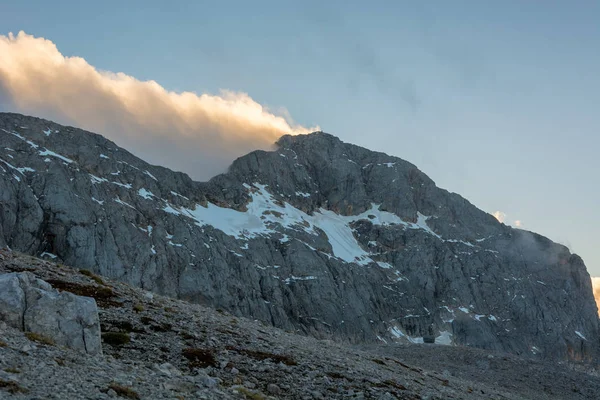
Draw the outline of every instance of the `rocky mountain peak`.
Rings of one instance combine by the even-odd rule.
[[[192,181],[187,175],[149,164],[98,135],[35,118],[12,114],[0,114],[0,244],[27,253],[51,258],[166,295],[221,308],[280,327],[319,337],[352,342],[422,342],[424,337],[435,336],[438,343],[482,347],[538,357],[591,360],[597,355],[598,318],[588,274],[582,261],[565,248],[537,234],[507,227],[457,194],[438,188],[431,179],[405,160],[352,145],[326,133],[281,137],[273,151],[256,151],[235,160],[228,172],[202,183]]]

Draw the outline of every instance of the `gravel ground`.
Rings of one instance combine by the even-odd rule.
[[[598,399],[600,391],[600,378],[595,370],[582,365],[547,363],[469,348],[432,345],[380,345],[359,348],[297,335],[220,311],[156,295],[67,267],[4,250],[0,252],[0,272],[29,271],[57,288],[95,296],[99,306],[103,335],[103,355],[92,357],[72,350],[30,340],[24,333],[13,329],[0,322],[0,398],[31,399],[98,399],[121,398],[144,399],[497,399]]]

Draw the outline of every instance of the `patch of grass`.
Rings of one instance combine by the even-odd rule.
[[[129,334],[121,332],[106,332],[101,335],[104,342],[112,346],[122,346],[129,343],[131,339],[130,338]]]
[[[22,372],[18,369],[13,367],[8,367],[10,368],[5,368],[4,371],[8,373],[17,374]]]
[[[51,339],[41,334],[40,334],[33,332],[26,332],[25,335],[29,340],[37,342],[41,344],[52,346],[56,343]]]
[[[171,330],[172,330],[172,324],[166,323],[161,323],[163,324],[152,325],[151,324],[150,329],[156,332],[167,332]]]
[[[92,279],[93,280],[98,284],[101,285],[105,285],[104,281],[98,276],[93,276]]]
[[[136,313],[143,312],[145,309],[143,305],[139,303],[137,303],[133,305],[133,309]]]
[[[124,321],[110,320],[101,324],[101,330],[105,332],[111,331],[111,328],[116,328],[120,331],[129,333],[133,332],[138,333],[145,333],[145,329],[136,328],[130,321]]]
[[[88,270],[82,269],[78,270],[81,274],[86,276],[90,278],[100,285],[104,285],[105,284],[104,282],[99,276]]]
[[[326,372],[326,375],[332,378],[337,379],[347,379],[348,381],[352,381],[353,379],[339,373],[334,371],[330,371],[332,372]]]
[[[79,272],[83,275],[90,277],[92,277],[94,275],[93,272],[90,271],[85,269],[80,269]]]
[[[141,316],[140,321],[145,325],[150,325],[150,329],[156,332],[164,332],[171,331],[173,327],[172,324],[166,323],[160,323],[151,318],[146,316]]]
[[[209,349],[193,348],[186,348],[182,350],[182,356],[188,359],[190,368],[205,368],[209,366],[217,367],[218,365],[214,355],[213,351]]]
[[[244,399],[257,400],[266,400],[267,398],[264,394],[258,391],[249,389],[243,386],[237,386],[233,388],[233,390],[241,394],[246,398]]]
[[[267,359],[269,359],[276,363],[280,362],[284,364],[290,366],[294,366],[298,364],[290,355],[275,354],[267,352],[245,349],[241,349],[230,346],[227,349],[246,355],[254,359],[261,361]]]
[[[123,305],[113,299],[117,297],[114,291],[108,287],[101,287],[90,285],[86,285],[73,282],[68,282],[55,279],[47,279],[46,281],[58,290],[65,291],[81,296],[91,297],[95,299],[99,307],[118,307]]]
[[[383,381],[383,384],[393,387],[400,390],[408,390],[406,389],[408,388],[403,385],[391,380],[387,380]]]
[[[35,272],[36,270],[35,268],[31,268],[18,266],[14,264],[12,265],[7,265],[4,267],[8,270],[12,272]]]
[[[1,340],[0,341],[0,347],[6,347],[8,346],[7,343]]]
[[[195,336],[190,333],[186,331],[180,331],[179,334],[182,338],[182,339],[187,340],[195,340],[196,338]]]
[[[151,318],[146,316],[142,316],[140,319],[140,320],[143,324],[148,325],[155,322],[155,320]]]
[[[137,392],[136,392],[131,388],[121,385],[114,383],[113,383],[108,386],[108,389],[112,389],[116,392],[118,396],[125,398],[138,400],[141,399],[141,398]]]
[[[0,388],[5,390],[12,394],[25,393],[29,391],[25,388],[21,387],[18,383],[11,381],[7,381],[0,379]]]

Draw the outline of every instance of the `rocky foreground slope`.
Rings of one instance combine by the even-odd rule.
[[[83,268],[154,292],[222,309],[288,330],[354,343],[420,342],[430,333],[441,343],[473,346],[535,357],[593,361],[597,358],[599,333],[598,318],[589,276],[582,260],[567,249],[539,235],[505,226],[460,196],[436,187],[434,182],[413,165],[398,158],[360,148],[323,133],[281,137],[274,152],[257,151],[237,159],[226,173],[204,183],[193,182],[187,175],[147,164],[99,135],[24,115],[1,113],[0,122],[0,245]]]
[[[64,294],[93,296],[97,302],[102,335],[102,354],[93,355],[56,344],[51,339],[12,328],[0,318],[0,399],[103,399],[118,398],[141,399],[419,399],[596,399],[600,389],[598,373],[582,365],[536,361],[502,353],[457,346],[413,344],[405,345],[382,344],[358,347],[292,334],[256,321],[235,317],[229,313],[160,296],[118,282],[100,278],[92,274],[5,250],[0,250],[0,277],[18,273],[44,280]],[[0,316],[5,311],[0,305]]]

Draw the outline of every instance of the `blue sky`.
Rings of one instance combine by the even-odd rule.
[[[307,126],[317,125],[349,142],[408,159],[426,173],[441,187],[459,193],[487,212],[501,211],[507,214],[507,224],[520,219],[525,229],[536,231],[564,244],[583,257],[592,275],[600,276],[600,256],[595,247],[600,236],[599,185],[600,114],[596,109],[600,103],[600,1],[498,2],[473,1],[433,2],[375,1],[368,5],[364,1],[292,2],[271,1],[103,2],[62,1],[57,5],[44,1],[0,2],[0,34],[22,31],[52,40],[64,55],[80,56],[98,69],[126,73],[141,80],[153,79],[169,90],[217,93],[221,88],[244,92],[274,111],[284,106],[298,123]]]

